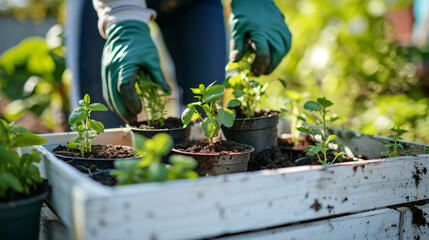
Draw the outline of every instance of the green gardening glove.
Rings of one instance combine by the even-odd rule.
[[[272,0],[231,0],[232,11],[231,26],[232,28],[230,49],[231,49],[229,57],[231,62],[238,62],[242,57],[248,47],[252,49],[256,56],[252,66],[251,71],[257,76],[271,73],[278,65],[282,59],[288,52],[291,46],[291,34],[284,20],[284,16],[277,7]]]
[[[148,73],[153,81],[161,86],[167,93],[171,90],[168,84],[165,80],[161,69],[157,50],[150,36],[150,30],[146,23],[140,21],[128,20],[110,26],[107,30],[107,40],[103,49],[102,66],[102,79],[103,97],[113,110],[127,122],[131,123],[137,121],[137,115],[142,111],[142,105],[135,88],[136,79],[140,71]]]

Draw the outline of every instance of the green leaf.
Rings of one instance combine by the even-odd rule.
[[[306,150],[305,150],[307,154],[308,155],[313,156],[320,152],[321,150],[322,149],[318,146],[315,146],[312,145],[308,146]]]
[[[281,83],[284,88],[287,88],[287,85],[286,80],[284,80],[280,78],[278,78],[279,82]]]
[[[311,130],[303,127],[297,127],[296,129],[301,132],[311,134],[313,133],[310,131]]]
[[[135,151],[138,155],[144,155],[145,145],[145,143],[148,139],[145,137],[141,135],[137,134],[132,134],[132,137],[133,147]]]
[[[84,140],[84,138],[80,136],[78,136],[70,140],[70,142],[78,142],[82,140]]]
[[[213,82],[209,85],[207,86],[206,91],[216,83],[216,81]],[[200,89],[201,87],[202,83],[201,85],[200,83]]]
[[[318,98],[317,101],[322,107],[326,108],[332,106],[333,104],[332,102],[324,97],[322,98]]]
[[[150,165],[149,164],[148,170],[149,168],[149,173],[150,177],[148,180],[160,182],[160,181],[164,181],[167,180],[167,170],[165,164],[158,163],[154,163]]]
[[[201,89],[197,88],[190,88],[191,91],[195,94],[203,94],[203,91]]]
[[[242,83],[242,79],[240,75],[241,74],[237,74],[237,75],[230,77],[228,83],[229,81],[229,84],[233,89],[238,90],[242,90],[244,88],[242,84],[240,83]]]
[[[249,83],[252,89],[253,88],[257,88],[262,85],[258,84],[260,83],[254,80],[250,80],[252,81],[249,81]]]
[[[322,110],[322,108],[320,104],[313,101],[307,101],[304,105],[304,109],[306,109],[312,111],[318,111]]]
[[[224,82],[224,87],[227,88],[231,88],[231,86],[229,82],[229,80],[231,77],[232,76],[228,76]]]
[[[238,107],[242,105],[241,101],[240,101],[236,99],[232,99],[228,104],[228,108],[233,108]]]
[[[222,124],[227,127],[232,127],[234,123],[235,117],[236,115],[235,110],[229,109],[218,109],[218,113]]]
[[[70,114],[68,121],[69,121],[69,125],[73,125],[77,124],[77,123],[82,121],[86,118],[88,117],[88,112],[82,107],[80,107],[76,109]]]
[[[157,154],[162,156],[168,154],[173,144],[173,140],[172,140],[171,136],[165,133],[161,133],[156,135],[151,139],[154,141],[156,147],[154,150]]]
[[[25,132],[30,132],[29,130],[21,126],[16,125],[12,125],[11,129],[10,130],[13,135],[15,135]]]
[[[233,91],[233,94],[235,98],[241,98],[239,97],[243,96],[243,92],[239,91]]]
[[[69,141],[66,146],[67,146],[68,149],[76,149],[77,145],[77,143],[73,141]]]
[[[211,114],[211,110],[208,104],[204,104],[202,107],[204,111],[205,111],[207,115]]]
[[[84,99],[84,104],[85,102],[87,106],[88,105],[90,104],[90,98],[89,94],[85,94]]]
[[[19,179],[15,176],[8,172],[2,172],[4,173],[0,173],[0,178],[1,182],[5,182],[8,185],[14,190],[17,192],[21,193],[25,190],[24,189],[22,185],[19,181]]]
[[[402,136],[401,135],[407,132],[407,130],[400,129],[398,126],[395,130],[395,128],[391,128],[390,130],[396,132],[398,136]]]
[[[197,165],[197,163],[195,159],[194,158],[182,155],[178,155],[177,154],[170,156],[169,161],[172,164],[176,166],[177,165],[187,169],[194,169]]]
[[[14,136],[11,142],[11,148],[16,147],[23,147],[36,145],[40,145],[46,142],[48,140],[44,138],[34,134],[30,132],[23,132],[19,134],[15,136]]]
[[[330,135],[327,140],[326,143],[327,144],[331,141],[338,139],[337,138],[337,136],[335,135]]]
[[[89,121],[90,125],[90,127],[94,130],[99,133],[103,133],[104,131],[104,125],[102,123],[95,120],[90,119]]]
[[[186,108],[183,112],[181,116],[182,123],[185,125],[186,125],[190,124],[193,116],[195,112],[195,107],[193,106]]]
[[[94,111],[108,111],[108,108],[104,105],[100,103],[93,103],[89,105],[88,108],[89,110]]]
[[[215,85],[208,87],[206,90],[205,96],[202,100],[207,103],[213,102],[216,101],[222,97],[225,91],[225,87],[221,85]]]
[[[187,105],[188,109],[189,108],[193,106],[199,106],[202,104],[199,102],[194,102]]]
[[[323,136],[323,134],[320,130],[314,129],[310,129],[312,135],[316,136],[317,135]]]
[[[216,136],[217,130],[218,125],[216,121],[212,121],[207,117],[202,121],[201,125],[205,135],[207,138],[211,139]]]

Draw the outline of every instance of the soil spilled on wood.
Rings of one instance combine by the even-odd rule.
[[[226,153],[224,154],[230,153],[243,152],[250,151],[251,148],[241,145],[238,144],[234,142],[230,141],[221,140],[213,143],[208,143],[192,141],[180,144],[176,144],[174,147],[176,150],[194,153],[204,153],[208,154],[221,153]]]
[[[423,175],[426,175],[427,173],[427,169],[428,168],[424,167],[420,169],[417,163],[414,164],[415,171],[412,172],[412,177],[415,181],[416,188],[418,188],[421,180],[422,180]],[[420,165],[422,165],[421,163]]]
[[[412,224],[418,226],[428,226],[429,228],[429,224],[426,220],[426,218],[428,215],[420,209],[414,206],[408,206],[412,213],[413,213]]]
[[[314,203],[309,207],[313,209],[317,212],[322,208],[322,203],[321,205],[318,201],[318,199],[315,199]]]
[[[163,125],[161,125],[161,122],[157,120],[152,124],[150,125],[149,126],[147,121],[146,121],[135,123],[130,124],[131,128],[143,129],[147,130],[162,129],[171,129],[182,128],[183,124],[181,120],[177,118],[169,118],[164,120]]]
[[[134,154],[132,147],[119,145],[108,144],[110,145],[93,145],[90,153],[86,152],[84,155],[84,158],[100,158],[104,159],[127,158],[133,158],[138,156]],[[82,157],[81,153],[79,149],[68,149],[66,146],[60,145],[56,147],[56,148],[52,150],[53,153],[65,156],[74,157]]]

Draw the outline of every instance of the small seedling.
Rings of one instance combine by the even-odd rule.
[[[86,152],[91,152],[92,142],[98,133],[104,133],[104,126],[102,123],[92,119],[90,119],[90,113],[93,111],[108,111],[107,107],[100,103],[90,103],[90,97],[87,93],[84,97],[84,99],[79,101],[80,107],[76,108],[70,115],[68,121],[71,126],[71,129],[77,132],[78,136],[72,139],[67,143],[67,148],[71,149],[79,148],[81,155],[83,157]]]
[[[194,97],[200,101],[189,104],[182,114],[181,119],[185,127],[192,122],[194,122],[199,119],[201,121],[201,125],[205,135],[210,141],[210,143],[213,143],[213,138],[218,136],[220,130],[222,125],[228,127],[232,127],[236,115],[235,110],[228,109],[224,109],[219,107],[217,101],[221,98],[225,91],[225,87],[221,85],[214,85],[215,81],[206,88],[203,84],[199,84],[199,88],[191,88],[192,92],[198,95]],[[200,106],[204,111],[206,116],[203,120],[202,114],[198,112],[196,106]]]
[[[172,138],[168,134],[162,133],[154,136],[152,139],[148,139],[140,135],[134,135],[134,150],[138,155],[143,156],[141,159],[116,160],[114,164],[116,169],[109,173],[117,178],[117,185],[122,185],[149,182],[159,182],[178,179],[197,178],[198,174],[192,170],[198,165],[193,158],[180,155],[172,155],[169,159],[170,165],[161,164],[161,157],[168,154],[173,144]]]
[[[386,153],[383,154],[389,157],[398,157],[398,148],[404,149],[403,145],[399,143],[398,142],[402,135],[408,131],[401,129],[400,129],[399,125],[398,127],[389,129],[394,132],[396,133],[388,136],[388,137],[393,139],[393,143],[382,141],[384,144],[386,149]]]
[[[23,147],[35,145],[41,145],[47,141],[43,138],[32,133],[23,127],[17,126],[12,123],[8,124],[4,119],[0,119],[0,154],[1,158],[0,163],[0,199],[14,197],[17,193],[27,194],[36,189],[37,185],[41,183],[43,180],[40,176],[38,168],[34,164],[40,162],[40,154],[35,149],[30,153],[26,153],[21,156],[13,149],[19,147]]]
[[[136,84],[136,91],[140,98],[142,103],[142,110],[145,114],[147,121],[148,125],[151,125],[155,123],[155,121],[159,121],[160,126],[163,126],[166,114],[167,114],[165,110],[167,102],[168,93],[165,93],[159,85],[151,80],[148,74],[142,72],[138,78]]]
[[[282,98],[289,107],[289,111],[287,111],[290,120],[290,124],[292,139],[295,144],[298,144],[300,140],[300,131],[297,130],[297,128],[301,127],[305,120],[303,112],[303,107],[301,103],[304,99],[308,98],[310,94],[305,92],[303,93],[292,90],[286,90],[284,99]]]
[[[334,163],[337,158],[341,156],[347,154],[343,152],[332,151],[335,157],[332,161],[328,161],[327,154],[330,149],[328,147],[330,143],[334,143],[338,136],[328,134],[328,128],[327,124],[329,116],[326,114],[330,111],[326,109],[334,104],[330,101],[324,97],[319,99],[318,97],[317,102],[311,101],[307,101],[304,105],[304,109],[311,111],[318,112],[321,118],[320,119],[316,116],[313,117],[317,120],[315,125],[306,124],[302,127],[297,128],[299,131],[307,133],[312,135],[315,140],[317,135],[321,136],[321,142],[316,143],[316,145],[311,145],[306,149],[307,155],[312,156],[317,155],[318,159],[318,162],[324,165],[329,165]],[[339,118],[335,118],[330,120],[333,121]],[[318,154],[321,153],[322,157]],[[321,127],[322,131],[319,130]]]
[[[265,94],[268,83],[262,85],[258,82],[251,79],[251,73],[250,69],[254,58],[254,54],[250,51],[247,51],[239,62],[232,62],[228,64],[226,68],[228,77],[225,81],[224,84],[226,88],[232,88],[235,99],[232,99],[228,104],[229,108],[241,107],[247,118],[254,117],[257,104]]]

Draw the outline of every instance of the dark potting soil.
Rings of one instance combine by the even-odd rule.
[[[111,175],[107,172],[105,172],[98,174],[96,173],[90,177],[93,179],[93,180],[99,182],[104,185],[109,186],[115,186],[117,182],[117,181],[116,177]]]
[[[278,112],[269,110],[259,110],[255,111],[255,116],[253,117],[258,117],[267,116],[271,115],[278,114]],[[232,109],[234,109],[236,113],[236,118],[247,118],[246,114],[244,113],[242,108],[240,107],[236,107]]]
[[[289,154],[284,154],[278,147],[274,146],[275,147],[265,149],[251,157],[251,158],[248,165],[248,171],[254,171],[268,169],[273,169],[287,167],[296,166],[296,165],[293,160],[287,155]]]
[[[254,171],[268,169],[272,169],[288,167],[300,165],[322,165],[318,161],[318,156],[306,157],[306,153],[303,151],[310,145],[315,145],[315,144],[311,137],[307,136],[300,139],[299,144],[294,144],[291,138],[278,138],[278,146],[266,149],[256,154],[253,154],[249,162],[248,171]],[[334,163],[346,162],[351,161],[355,161],[349,157],[343,156],[342,159],[336,159]],[[332,154],[328,154],[328,159],[333,160],[335,156]],[[299,163],[295,161],[301,159]],[[362,159],[362,155],[358,157]]]
[[[134,153],[132,148],[127,146],[119,145],[110,144],[106,145],[92,145],[92,152],[84,154],[84,158],[101,158],[105,159],[126,158],[131,158],[138,157]],[[60,145],[52,150],[52,152],[57,154],[72,157],[82,157],[81,152],[77,149],[68,149],[66,146]]]
[[[291,137],[287,138],[277,138],[279,147],[293,149],[298,150],[302,150],[306,149],[309,145],[315,145],[315,143],[312,138],[311,136],[307,135],[308,136],[301,137],[298,143],[294,143],[292,138]]]
[[[183,143],[181,144],[177,144],[173,147],[177,150],[194,153],[225,153],[243,152],[251,150],[249,149],[251,148],[241,145],[240,145],[234,142],[230,141],[221,140],[210,144],[208,143],[192,141]]]
[[[149,126],[147,121],[145,121],[137,123],[130,124],[131,127],[133,128],[149,130],[160,129],[169,129],[182,128],[183,124],[181,120],[177,118],[168,118],[164,120],[164,125],[161,126],[161,123],[157,120],[152,124],[150,125]]]
[[[0,202],[2,203],[4,202],[15,201],[24,199],[28,199],[39,195],[45,192],[50,190],[50,186],[48,184],[47,180],[45,180],[41,183],[37,184],[35,188],[32,188],[28,194],[18,193],[17,193],[12,196],[10,194],[6,194],[7,197],[3,198],[0,198]]]

